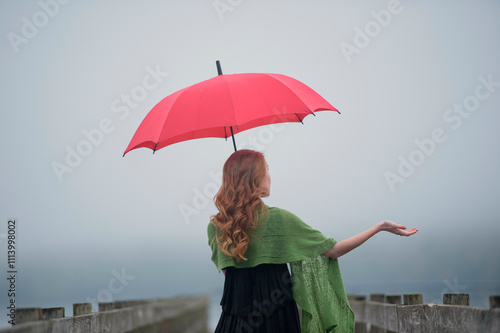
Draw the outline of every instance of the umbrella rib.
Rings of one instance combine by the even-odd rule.
[[[157,148],[161,140],[161,135],[163,132],[167,123],[166,121],[169,115],[169,113],[168,112],[165,116],[163,123],[156,139],[157,142],[155,147],[153,151],[154,154],[154,152]],[[172,101],[171,108],[175,107],[174,106],[174,105],[179,98],[189,87],[187,87],[180,90],[173,94],[177,94],[174,101]]]
[[[295,113],[295,114],[300,122],[303,124],[303,122],[301,118],[299,117],[297,113]],[[313,114],[314,114],[314,113],[313,112]]]
[[[313,114],[314,116],[314,110],[310,110],[309,108],[302,98],[299,97],[295,90],[291,88],[286,84],[282,81],[275,77],[271,75],[268,75],[268,77],[282,84],[283,86],[284,87],[294,95],[296,96],[298,100],[302,103],[305,108],[305,110],[309,112],[309,114]],[[312,88],[305,86],[312,90]],[[299,81],[299,83],[305,84]],[[290,78],[294,80],[296,79]]]
[[[237,130],[239,129],[238,126],[238,125],[235,112],[234,113],[235,108],[234,107],[234,103],[231,92],[231,88],[227,81],[226,80],[227,75],[224,75],[225,77],[222,81],[223,84],[227,92],[227,95],[230,101],[231,107],[232,112],[233,110],[233,116],[234,120]],[[222,78],[223,75],[222,75],[218,76]],[[230,126],[231,131],[232,130],[232,126]],[[227,134],[226,135],[227,137]]]

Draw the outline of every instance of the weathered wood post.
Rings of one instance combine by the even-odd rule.
[[[401,295],[386,295],[385,298],[385,302],[388,304],[392,304],[401,305],[402,303],[402,299]],[[397,332],[389,330],[387,330],[387,333],[397,333]]]
[[[402,299],[401,295],[386,295],[386,303],[391,304],[401,305],[402,303],[401,299]]]
[[[490,309],[499,308],[500,308],[500,295],[489,296],[490,304]]]
[[[56,307],[52,308],[42,308],[42,319],[55,319],[64,318],[65,316],[65,308],[63,307]]]
[[[352,309],[356,313],[360,313],[358,312],[364,313],[364,305],[364,301],[366,301],[366,296],[352,295],[348,295],[348,299],[351,304],[351,307],[356,307]],[[366,333],[368,332],[367,327],[367,325],[364,317],[358,318],[360,317],[355,317],[355,323],[354,332],[357,333]]]
[[[101,312],[113,310],[115,309],[115,303],[113,302],[99,302],[98,305],[98,311]]]
[[[483,322],[483,326],[486,328],[490,329],[490,331],[493,331],[493,327],[497,332],[500,327],[500,295],[491,295],[493,296],[489,296],[490,306],[490,308],[486,314],[484,319]]]
[[[39,308],[20,308],[16,309],[16,319],[15,323],[18,324],[35,321],[41,320],[42,318],[42,308],[37,307]]]
[[[370,294],[370,301],[374,302],[378,302],[383,303],[385,302],[385,294]]]
[[[404,306],[397,306],[398,314],[398,327],[401,332],[434,332],[429,330],[422,330],[422,326],[417,326],[423,323],[429,324],[423,316],[423,294],[403,294],[403,302]]]
[[[73,316],[78,316],[92,313],[92,303],[74,303],[73,306]]]
[[[403,297],[403,301],[404,305],[418,305],[423,304],[423,295],[421,294],[404,294]]]
[[[374,302],[385,303],[385,295],[383,294],[370,294],[370,301]],[[386,333],[386,330],[380,327],[374,325],[370,325],[370,333]]]
[[[443,304],[446,305],[454,305],[469,306],[470,302],[470,299],[469,294],[462,293],[452,294],[454,293],[443,294]]]

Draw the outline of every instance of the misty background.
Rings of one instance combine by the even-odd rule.
[[[488,307],[488,295],[500,294],[500,204],[500,133],[498,129],[500,97],[500,1],[265,1],[261,0],[119,1],[0,1],[0,200],[0,276],[7,276],[7,220],[16,219],[16,307],[66,307],[66,316],[71,315],[71,303],[94,302],[94,312],[98,301],[176,297],[180,295],[211,295],[213,322],[216,318],[224,279],[211,262],[206,230],[210,215],[216,212],[211,199],[218,188],[223,163],[233,151],[231,140],[209,138],[178,143],[155,152],[142,148],[121,156],[143,118],[162,98],[178,90],[217,75],[215,61],[220,59],[224,73],[268,72],[288,75],[309,85],[343,113],[319,112],[299,123],[260,127],[236,135],[237,147],[263,151],[271,170],[271,195],[264,203],[290,210],[313,227],[338,240],[347,238],[386,218],[420,230],[410,239],[382,233],[339,260],[347,293],[424,293],[424,302],[440,303],[444,292],[470,292],[472,306]],[[7,326],[8,282],[4,277],[0,281],[0,326]]]

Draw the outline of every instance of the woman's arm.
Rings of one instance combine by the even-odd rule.
[[[419,229],[413,228],[410,230],[406,231],[406,226],[397,224],[391,221],[386,220],[378,223],[374,226],[361,233],[337,243],[331,248],[321,255],[326,256],[330,258],[335,259],[340,257],[356,248],[365,242],[377,233],[381,231],[386,231],[402,236],[409,236],[415,234]]]

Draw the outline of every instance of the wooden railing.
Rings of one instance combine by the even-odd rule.
[[[132,333],[145,332],[157,333],[161,332],[178,333],[184,332],[207,333],[208,311],[208,299],[204,297],[178,297],[180,298],[142,301],[119,301],[107,303],[99,303],[99,312],[91,313],[91,303],[79,303],[73,304],[73,317],[65,317],[65,308],[19,308],[15,310],[15,325],[10,328],[0,330],[1,333],[22,333],[35,332],[39,333],[60,332],[98,332],[117,333],[128,332]]]
[[[445,333],[449,332],[472,333],[500,333],[500,296],[490,296],[490,309],[484,309],[469,307],[469,294],[443,294],[443,304],[423,304],[421,294],[390,295],[371,294],[368,301],[365,296],[349,296],[349,300],[356,317],[355,333],[406,332],[418,333],[430,332]]]

